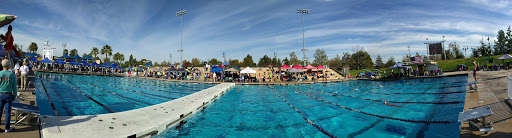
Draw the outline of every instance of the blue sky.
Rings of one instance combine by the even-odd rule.
[[[62,55],[62,43],[67,43],[67,49],[77,49],[80,55],[87,53],[94,47],[100,48],[106,44],[112,46],[114,52],[124,53],[126,60],[131,53],[138,59],[144,58],[158,62],[170,60],[169,54],[173,54],[173,62],[179,61],[180,33],[180,19],[175,13],[181,10],[187,10],[187,14],[183,16],[183,58],[189,60],[195,57],[205,60],[213,58],[222,59],[222,52],[226,52],[227,59],[243,59],[247,54],[251,54],[256,63],[263,55],[273,56],[275,51],[280,59],[287,57],[294,51],[302,60],[302,15],[295,12],[297,8],[309,9],[311,13],[305,16],[305,40],[308,60],[313,61],[314,49],[326,49],[329,59],[343,52],[353,52],[357,47],[364,48],[375,59],[379,53],[386,61],[390,55],[399,60],[408,52],[407,45],[411,46],[411,53],[426,54],[425,37],[432,41],[441,41],[444,34],[447,43],[456,42],[462,46],[477,47],[482,37],[494,39],[499,29],[505,30],[512,22],[512,8],[512,2],[505,0],[455,0],[451,1],[435,0],[426,1],[420,0],[399,1],[395,0],[386,1],[348,0],[301,0],[297,1],[283,0],[259,0],[255,1],[243,0],[133,0],[96,0],[92,1],[76,0],[4,0],[0,9],[0,13],[19,16],[13,24],[15,41],[26,49],[31,42],[36,42],[41,49],[45,36],[56,47],[55,56]],[[7,27],[2,27],[0,32],[5,32]]]

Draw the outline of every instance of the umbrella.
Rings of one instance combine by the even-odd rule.
[[[0,14],[0,28],[11,23],[15,20],[17,16],[5,14]]]
[[[255,73],[257,72],[249,67],[248,67],[243,70],[239,72],[241,73]]]
[[[285,64],[281,67],[279,68],[282,69],[290,69],[292,68]]]
[[[296,69],[303,69],[303,67],[301,67],[301,66],[297,64],[298,65],[296,65],[291,68]]]
[[[316,69],[316,67],[314,67],[308,64],[307,66],[302,69]]]
[[[234,68],[230,68],[226,70],[223,71],[237,72],[239,72],[239,70]]]
[[[304,72],[297,69],[293,68],[293,69],[288,70],[288,72],[293,73],[300,73]]]
[[[221,65],[229,65],[229,63],[225,62]]]

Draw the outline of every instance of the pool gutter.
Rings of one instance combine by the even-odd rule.
[[[121,112],[106,114],[75,116],[40,116],[41,126],[41,138],[67,138],[71,137],[76,138],[107,137],[112,138],[117,137],[121,138],[132,137],[148,137],[161,133],[167,129],[173,127],[189,116],[197,112],[202,110],[202,108],[215,100],[236,84],[233,83],[223,83],[216,86],[164,103],[138,109]]]

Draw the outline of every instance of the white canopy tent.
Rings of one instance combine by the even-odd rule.
[[[248,67],[243,70],[239,72],[241,73],[255,73],[257,72],[249,67]]]
[[[510,54],[506,54],[503,56],[496,59],[512,59],[512,56],[508,55]]]

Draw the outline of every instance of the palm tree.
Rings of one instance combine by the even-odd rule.
[[[109,59],[108,56],[112,56],[112,50],[111,46],[107,45],[104,45],[102,49],[101,48],[101,53],[104,54],[105,54],[106,58]]]
[[[124,54],[120,54],[118,60],[120,61],[124,61]]]
[[[29,47],[29,50],[32,52],[36,52],[38,48],[37,44],[34,42],[32,42]]]
[[[68,49],[64,49],[63,52],[63,56],[69,53]]]
[[[91,49],[90,55],[94,55],[95,60],[96,59],[98,54],[99,54],[99,51],[97,47],[93,47],[92,51]]]
[[[113,56],[113,60],[116,62],[118,62],[120,54],[119,52],[115,53]]]
[[[69,53],[70,55],[68,56],[76,56],[74,55],[78,54],[77,49],[72,49]]]

